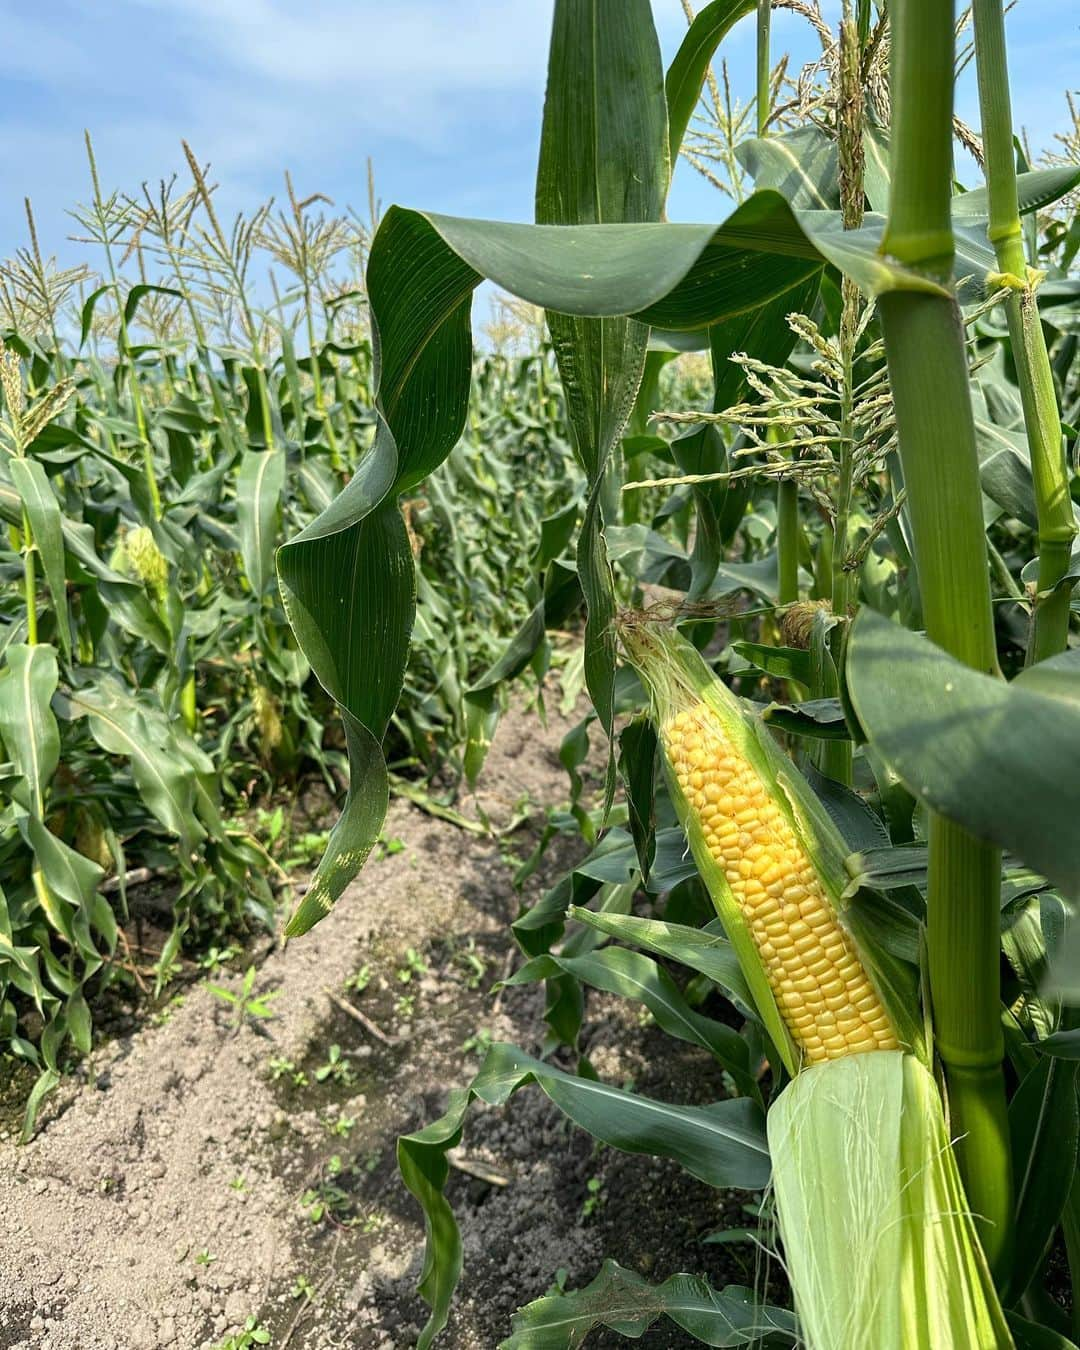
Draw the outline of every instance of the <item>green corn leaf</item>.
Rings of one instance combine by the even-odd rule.
[[[153,283],[140,282],[132,285],[127,294],[124,307],[125,323],[129,326],[134,322],[139,305],[143,298],[149,294],[158,294],[170,296],[179,299],[183,299],[183,293],[175,288]]]
[[[674,168],[687,128],[699,101],[707,73],[720,43],[736,21],[755,10],[755,0],[712,0],[697,15],[689,28],[667,73],[665,84],[668,118],[670,162]]]
[[[424,215],[449,249],[473,268],[512,293],[554,312],[586,317],[633,317],[654,327],[694,331],[774,300],[821,270],[822,259],[779,194],[767,191],[755,194],[733,212],[721,226],[662,223],[530,225],[463,219],[428,213]]]
[[[847,726],[840,700],[831,698],[809,700],[795,705],[771,703],[761,711],[763,721],[789,734],[819,739],[840,740],[851,740],[851,734]]]
[[[1038,1049],[1048,1055],[1067,1060],[1080,1061],[1080,1028],[1071,1028],[1051,1033],[1038,1043]]]
[[[574,905],[568,912],[569,917],[618,939],[674,960],[707,977],[745,1011],[753,1013],[754,1001],[733,948],[726,938],[717,933],[659,920],[597,913]]]
[[[635,879],[638,874],[638,862],[633,836],[619,826],[607,831],[591,854],[579,864],[576,873],[604,883],[625,884]],[[655,851],[647,882],[642,883],[651,895],[669,891],[696,873],[693,861],[687,856],[686,839],[680,826],[667,826],[657,830]]]
[[[619,733],[619,768],[625,789],[628,811],[628,821],[643,884],[648,884],[656,850],[655,813],[655,792],[657,737],[651,720],[643,716],[634,719]]]
[[[69,1032],[77,1050],[84,1055],[90,1054],[92,1047],[92,1032],[90,1010],[81,990],[69,998],[64,1006]]]
[[[1068,897],[1080,897],[1080,832],[1075,829],[1075,802],[1080,799],[1080,710],[1074,701],[1045,694],[1019,680],[1011,685],[963,666],[927,640],[865,610],[854,623],[847,658],[847,681],[855,712],[873,747],[917,799],[961,824],[976,836],[998,843],[1057,884]],[[1056,790],[1045,792],[1048,781]]]
[[[185,854],[189,856],[207,832],[194,814],[197,786],[195,769],[181,751],[168,724],[157,710],[144,704],[116,680],[104,678],[91,685],[66,692],[60,708],[70,718],[86,717],[90,733],[104,752],[128,759],[143,802],[161,824],[178,838]]]
[[[667,111],[659,46],[648,0],[626,0],[617,24],[606,22],[598,7],[557,0],[554,17],[536,191],[536,218],[539,226],[555,227],[660,221],[671,173],[667,136]],[[547,320],[559,366],[574,447],[588,477],[588,496],[577,552],[578,569],[587,607],[584,666],[586,683],[596,712],[610,739],[614,731],[615,644],[612,623],[615,611],[614,580],[607,554],[603,498],[608,463],[631,415],[644,371],[648,328],[625,317],[576,317],[548,305]],[[613,762],[609,756],[607,808],[614,788]]]
[[[343,714],[352,764],[349,797],[309,892],[286,930],[292,935],[304,932],[326,912],[374,847],[386,808],[388,784],[381,743],[400,692],[415,608],[414,562],[396,496],[419,482],[445,459],[463,430],[468,400],[471,352],[469,307],[478,276],[440,246],[434,231],[415,214],[390,211],[372,246],[367,278],[373,326],[378,334],[376,441],[350,484],[315,521],[278,551],[278,571],[285,608],[302,651]]]
[[[24,1111],[23,1124],[20,1136],[20,1143],[26,1143],[32,1137],[36,1126],[37,1117],[46,1098],[54,1091],[61,1081],[61,1074],[54,1067],[46,1067],[38,1076],[28,1097]]]
[[[1058,1331],[1031,1321],[1010,1310],[1005,1314],[1009,1329],[1012,1333],[1017,1350],[1078,1350],[1076,1343]]]
[[[572,904],[589,902],[599,891],[604,882],[585,872],[579,867],[564,876],[510,926],[519,947],[529,956],[536,956],[549,950],[563,935],[568,909]],[[612,830],[601,841],[598,850],[603,848],[608,839],[617,832]],[[632,860],[632,843],[627,839],[628,862]]]
[[[622,947],[610,946],[581,956],[545,955],[528,962],[506,982],[512,986],[551,978],[559,972],[569,975],[589,986],[643,1003],[661,1028],[670,1035],[706,1050],[730,1073],[742,1095],[760,1101],[760,1092],[750,1066],[748,1043],[733,1028],[697,1013],[688,1005],[670,976],[652,959]]]
[[[0,738],[15,769],[22,776],[23,784],[13,790],[13,797],[24,809],[40,816],[44,813],[45,793],[59,763],[60,749],[59,729],[50,705],[59,680],[56,650],[48,644],[10,644],[6,650],[6,665],[0,673]]]
[[[40,869],[51,891],[64,902],[78,910],[89,909],[94,895],[104,876],[103,869],[55,836],[36,815],[28,815],[19,819],[19,826],[33,850],[35,863]],[[64,935],[73,940],[73,929],[67,929]]]
[[[543,518],[540,523],[541,533],[535,557],[535,565],[539,568],[544,568],[562,556],[568,547],[572,538],[578,515],[578,506],[576,502],[572,502],[567,506],[551,516]]]
[[[884,257],[879,250],[883,219],[868,213],[864,228],[844,232],[839,212],[793,210],[777,191],[763,188],[741,203],[720,226],[666,222],[535,226],[423,214],[447,246],[475,270],[516,295],[554,312],[593,317],[631,316],[658,328],[692,331],[764,304],[808,280],[827,262],[851,277],[868,296],[899,289],[940,293],[940,286]],[[956,276],[982,278],[994,265],[993,254],[974,228],[960,228],[957,238]]]
[[[12,481],[22,500],[32,530],[35,548],[40,558],[53,605],[58,637],[65,657],[71,658],[71,642],[66,589],[64,549],[61,510],[44,467],[36,459],[12,458],[8,465]]]
[[[1078,1064],[1048,1057],[1039,1061],[1021,1083],[1009,1107],[1016,1200],[1015,1252],[1009,1285],[1011,1302],[1019,1301],[1036,1275],[1055,1233],[1076,1173],[1080,1117],[1077,1106]]]
[[[282,352],[282,362],[285,373],[285,387],[288,392],[288,399],[292,412],[294,437],[303,445],[305,439],[305,415],[299,364],[296,357],[295,346],[292,335],[284,326],[279,329]]]
[[[808,126],[786,133],[741,141],[736,150],[737,159],[758,188],[768,187],[778,191],[793,207],[814,210],[837,210],[840,205],[837,140],[815,126]]]
[[[888,846],[889,836],[883,821],[860,794],[823,774],[810,763],[803,768],[804,775],[840,833],[846,845],[858,853]],[[844,863],[847,870],[849,859]]]
[[[778,603],[779,579],[777,554],[775,550],[749,563],[722,562],[718,565],[716,579],[709,593],[709,598],[720,598],[741,591],[746,591],[774,605]]]
[[[325,852],[304,896],[291,917],[286,933],[293,936],[306,932],[328,912],[347,883],[363,864],[379,836],[389,801],[389,778],[381,746],[366,726],[342,707],[341,712],[348,747],[351,784],[341,815],[331,831]]]
[[[780,647],[740,640],[732,642],[732,649],[741,657],[755,667],[778,679],[794,680],[809,689],[812,677],[811,656],[809,650],[798,648]]]
[[[1080,648],[1072,648],[1026,668],[1017,675],[1017,686],[1029,691],[1071,701],[1080,710]]]
[[[475,1099],[500,1107],[519,1089],[531,1083],[539,1087],[572,1121],[608,1145],[626,1151],[672,1158],[709,1186],[759,1189],[768,1182],[769,1166],[761,1109],[747,1099],[726,1100],[707,1107],[682,1107],[636,1096],[593,1080],[561,1072],[505,1043],[494,1044],[468,1089],[453,1092],[446,1114],[438,1122],[398,1140],[398,1160],[404,1182],[419,1202],[425,1214],[427,1245],[419,1289],[432,1311],[418,1342],[418,1350],[426,1350],[446,1323],[450,1302],[461,1271],[462,1251],[460,1233],[443,1191],[450,1170],[446,1152],[458,1144],[470,1103]]]
[[[700,1343],[713,1347],[781,1347],[796,1343],[796,1320],[789,1311],[760,1303],[751,1290],[734,1284],[718,1292],[697,1276],[679,1272],[655,1287],[609,1258],[591,1284],[576,1292],[547,1294],[514,1314],[511,1337],[501,1343],[500,1350],[575,1350],[595,1328],[606,1327],[627,1338],[638,1339],[663,1316]]]
[[[1080,168],[1070,165],[1061,165],[1018,174],[1016,182],[1020,212],[1024,214],[1039,210],[1059,200],[1080,183]],[[953,199],[952,212],[954,221],[986,221],[988,212],[988,198],[986,187],[979,187],[958,195]]]
[[[245,451],[241,457],[236,483],[237,509],[240,548],[246,576],[254,594],[262,598],[273,577],[273,560],[279,534],[280,505],[285,482],[286,462],[285,452],[281,448],[262,451]]]
[[[94,313],[98,300],[112,289],[111,285],[106,284],[99,287],[91,293],[83,304],[80,317],[80,347],[85,345],[93,324]]]

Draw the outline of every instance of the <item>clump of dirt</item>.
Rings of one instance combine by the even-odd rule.
[[[413,1344],[427,1312],[415,1292],[422,1255],[422,1216],[397,1176],[394,1139],[443,1113],[449,1087],[467,1083],[490,1040],[511,1040],[536,1053],[542,1033],[543,993],[537,988],[492,989],[509,972],[512,948],[507,929],[519,906],[508,842],[475,836],[397,800],[384,833],[395,845],[372,863],[313,933],[269,954],[257,968],[252,995],[268,999],[269,1017],[244,1016],[200,982],[175,999],[157,1019],[103,1047],[46,1107],[37,1139],[20,1149],[10,1129],[0,1131],[0,1350],[193,1350],[221,1345],[252,1317],[277,1347],[394,1349]],[[444,1344],[457,1350],[489,1350],[508,1334],[511,1312],[561,1279],[569,1289],[590,1281],[606,1254],[656,1280],[688,1267],[721,1283],[753,1281],[753,1256],[739,1247],[702,1245],[701,1238],[726,1224],[741,1224],[744,1197],[717,1194],[665,1162],[600,1150],[535,1089],[525,1089],[502,1111],[474,1109],[447,1190],[463,1228],[465,1271]],[[617,999],[590,998],[583,1040],[602,1075],[670,1100],[708,1101],[724,1094],[720,1077],[706,1056],[679,1049]],[[484,807],[488,815],[560,804],[567,790],[556,749],[568,723],[517,713],[503,720],[489,760]],[[658,1326],[641,1344],[656,1347],[695,1344],[680,1333]],[[247,958],[217,981],[238,995]],[[511,839],[517,855],[529,851],[539,818],[532,834]]]

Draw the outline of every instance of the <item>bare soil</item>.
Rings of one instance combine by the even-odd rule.
[[[274,994],[271,1019],[242,1019],[201,982],[173,1002],[162,1016],[110,1041],[61,1089],[44,1110],[37,1138],[22,1148],[0,1130],[0,1350],[210,1350],[254,1316],[278,1348],[388,1350],[413,1345],[426,1312],[415,1291],[422,1254],[422,1216],[396,1174],[394,1139],[442,1114],[449,1088],[469,1081],[488,1037],[539,1050],[543,993],[533,988],[492,991],[513,960],[507,927],[522,903],[512,884],[515,858],[531,849],[545,809],[564,802],[567,784],[556,753],[567,723],[518,712],[502,720],[485,774],[482,805],[489,815],[508,819],[523,798],[531,804],[532,826],[502,841],[470,834],[397,800],[384,832],[402,847],[371,863],[315,931],[283,948],[266,942],[217,980],[236,991],[243,966],[257,962],[256,994]],[[711,1230],[743,1224],[746,1195],[713,1192],[664,1161],[600,1151],[535,1089],[525,1089],[501,1112],[479,1109],[470,1120],[448,1191],[464,1231],[465,1271],[444,1345],[455,1350],[491,1350],[508,1334],[512,1310],[549,1289],[558,1272],[569,1289],[590,1281],[606,1254],[656,1280],[680,1269],[698,1270],[717,1284],[755,1281],[754,1253],[744,1246],[701,1244]],[[583,1041],[600,1075],[668,1100],[706,1102],[724,1094],[719,1074],[707,1057],[671,1042],[626,1004],[590,995]],[[639,1344],[653,1348],[696,1344],[670,1327],[656,1326]],[[567,861],[556,845],[526,889],[527,900]],[[348,1015],[341,1001],[360,1011],[375,1032]],[[345,983],[366,966],[365,988]],[[589,1345],[626,1344],[598,1333]]]

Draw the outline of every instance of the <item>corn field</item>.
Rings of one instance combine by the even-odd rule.
[[[446,833],[462,860],[489,848],[509,866],[496,958],[450,921],[439,936],[494,1024],[504,1002],[531,1017],[520,1044],[477,1030],[441,1068],[441,1091],[385,1122],[368,1086],[357,1110],[396,1142],[396,1170],[367,1166],[418,1230],[404,1246],[412,1323],[353,1320],[342,1340],[319,1339],[314,1311],[332,1303],[338,1249],[364,1227],[338,1177],[364,1170],[346,1141],[303,1200],[311,1222],[334,1234],[291,1319],[219,1317],[191,1345],[494,1345],[551,1350],[620,1343],[893,1350],[1080,1346],[1080,926],[1080,271],[1080,126],[1035,149],[1013,124],[1003,0],[977,0],[961,14],[935,0],[844,0],[835,24],[814,0],[683,0],[687,30],[666,69],[649,0],[555,0],[532,225],[381,206],[370,163],[364,216],[284,179],[283,197],[223,221],[213,172],[185,142],[186,176],[130,191],[106,189],[87,135],[87,200],[71,211],[86,263],[63,268],[43,253],[29,200],[26,241],[0,268],[0,567],[0,1078],[28,1153],[80,1106],[118,1006],[133,1007],[146,1036],[195,990],[230,1005],[230,1035],[274,1040],[277,990],[258,994],[258,944],[298,954],[363,900],[379,910],[402,810]],[[722,1224],[704,1243],[745,1245],[737,1279],[715,1284],[697,1238],[666,1263],[614,1248],[580,1281],[553,1259],[548,1286],[505,1288],[488,1322],[455,1305],[492,1213],[459,1183],[515,1189],[490,1141],[493,1117],[532,1092],[560,1124],[511,1155],[519,1161],[591,1136],[592,1157],[645,1155],[689,1180],[703,1219],[739,1197],[752,1225]],[[422,1080],[441,1012],[416,1013],[431,961],[418,947],[398,959],[395,1017],[428,1030],[387,1036],[366,993],[381,947],[364,928],[361,967],[326,1002]],[[654,1060],[691,1056],[692,1101],[650,1094],[596,1053],[596,1019],[624,1005],[667,1046]],[[504,717],[525,717],[536,745],[561,717],[558,799],[540,802],[493,763]],[[708,224],[668,219],[671,177],[678,164],[716,189]],[[819,49],[801,70],[772,42],[772,9],[792,10]],[[733,99],[727,53],[734,28],[755,31],[754,100]],[[354,1071],[336,1042],[311,1077],[344,1088]],[[955,115],[955,81],[974,67],[979,123]],[[268,1076],[311,1086],[279,1047]],[[498,288],[490,319],[474,332],[481,283]],[[592,1218],[608,1193],[598,1172],[577,1221]],[[436,902],[420,883],[404,892],[418,914]],[[675,1200],[656,1222],[685,1233]],[[499,905],[489,872],[470,886]]]

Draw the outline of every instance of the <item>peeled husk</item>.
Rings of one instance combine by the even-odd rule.
[[[772,1106],[767,1121],[776,1202],[786,1264],[806,1345],[812,1350],[1000,1350],[1013,1345],[966,1203],[945,1125],[940,1095],[932,1076],[913,1055],[879,1050],[804,1068]]]

